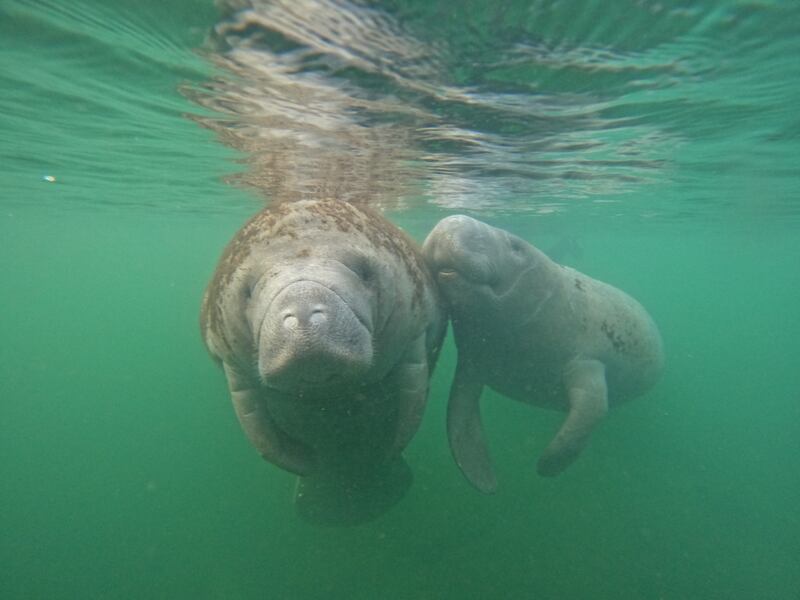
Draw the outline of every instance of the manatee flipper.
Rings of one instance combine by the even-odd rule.
[[[339,477],[325,472],[311,476],[298,478],[295,494],[295,506],[300,517],[309,522],[321,525],[338,526],[347,526],[361,524],[377,518],[403,498],[413,482],[413,475],[405,460],[399,455],[392,460],[374,471],[359,476]]]
[[[564,381],[569,403],[569,413],[564,423],[554,438],[544,451],[538,462],[537,471],[542,476],[556,476],[575,460],[585,446],[594,427],[605,415],[608,409],[607,390],[604,365],[596,360],[574,360],[567,365],[564,375]]]
[[[427,399],[429,373],[426,350],[426,338],[424,333],[412,343],[408,351],[401,361],[392,371],[388,380],[388,385],[395,396],[398,409],[397,416],[397,426],[392,451],[398,454],[406,447],[418,429],[422,419]]]
[[[242,428],[251,444],[256,448],[263,458],[281,468],[299,475],[305,475],[313,470],[314,463],[313,452],[308,448],[290,437],[277,426],[267,412],[258,386],[251,385],[246,378],[241,376],[236,369],[227,363],[223,365],[236,415]]]
[[[480,400],[483,384],[473,374],[475,370],[469,362],[459,357],[454,378],[450,392],[447,411],[447,428],[449,444],[455,461],[468,481],[482,493],[491,493],[496,491],[497,483],[483,433],[480,411]]]

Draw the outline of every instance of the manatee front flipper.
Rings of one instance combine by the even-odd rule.
[[[345,477],[338,474],[325,471],[309,477],[299,477],[295,493],[295,506],[298,513],[304,520],[318,525],[337,526],[347,526],[356,525],[370,521],[382,515],[403,498],[413,482],[413,475],[405,460],[400,455],[382,465],[376,470],[358,474],[352,472]]]
[[[496,490],[497,484],[482,429],[479,400],[484,385],[473,374],[475,370],[468,361],[459,358],[453,383],[450,392],[447,413],[447,430],[451,451],[457,464],[468,481],[481,492],[492,493]]]
[[[564,375],[564,381],[569,403],[569,413],[560,430],[542,454],[538,462],[537,471],[541,476],[554,476],[560,473],[575,460],[585,446],[592,431],[596,425],[605,416],[608,406],[604,364],[596,360],[574,360],[567,365]]]
[[[313,470],[314,462],[312,450],[291,438],[277,426],[267,412],[258,386],[253,384],[228,363],[223,365],[236,415],[244,432],[250,442],[266,460],[281,468],[300,475],[308,474]]]
[[[388,387],[395,396],[395,401],[398,408],[397,423],[392,451],[398,454],[406,447],[418,429],[422,419],[427,400],[429,373],[425,340],[425,333],[412,343],[408,351],[399,364],[395,366],[387,380]]]

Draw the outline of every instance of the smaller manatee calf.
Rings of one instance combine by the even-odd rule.
[[[450,312],[459,357],[448,403],[447,426],[450,448],[459,467],[475,488],[488,493],[496,489],[496,480],[483,436],[479,400],[484,384],[508,397],[525,403],[569,412],[565,422],[539,459],[538,472],[545,476],[557,475],[578,457],[595,426],[605,416],[608,406],[642,394],[656,382],[663,368],[662,342],[656,325],[639,303],[618,289],[554,262],[533,246],[508,232],[460,214],[442,219],[424,241],[423,254],[433,272]]]
[[[261,211],[239,230],[225,250],[205,294],[201,311],[201,331],[207,348],[224,369],[235,412],[248,439],[267,461],[300,476],[296,497],[298,512],[310,521],[334,524],[352,524],[378,516],[402,497],[412,480],[401,454],[419,426],[426,403],[429,380],[447,323],[437,289],[416,245],[404,233],[373,210],[338,201],[300,201],[282,203]]]

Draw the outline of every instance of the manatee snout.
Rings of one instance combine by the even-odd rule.
[[[423,255],[429,267],[436,277],[440,290],[450,307],[474,305],[478,297],[494,305],[498,293],[504,293],[508,291],[502,284],[507,277],[508,265],[504,258],[508,253],[509,239],[490,226],[465,215],[454,215],[441,220],[426,238],[423,247]]]
[[[489,229],[482,223],[464,215],[454,215],[441,220],[427,238],[423,246],[423,253],[427,262],[435,274],[440,283],[446,284],[461,278],[465,278],[475,283],[492,283],[494,270],[492,260],[496,253],[494,246],[496,245]]]
[[[288,391],[309,387],[343,384],[362,375],[371,367],[373,360],[372,334],[366,308],[359,305],[361,300],[353,299],[348,302],[332,289],[320,283],[311,281],[298,281],[284,287],[269,304],[265,311],[258,335],[258,368],[262,380],[271,387]]]

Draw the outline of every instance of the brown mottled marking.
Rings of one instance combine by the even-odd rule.
[[[328,201],[314,204],[309,210],[323,220],[331,220],[339,231],[350,233],[354,228],[367,237],[371,244],[401,258],[414,284],[414,293],[413,300],[415,304],[420,302],[425,286],[433,283],[419,251],[406,233],[394,226],[380,214],[366,206],[355,206],[346,202]]]
[[[607,321],[603,320],[600,327],[601,331],[604,333],[611,343],[613,347],[617,352],[624,353],[627,348],[623,336],[617,333],[612,326],[607,323]]]

